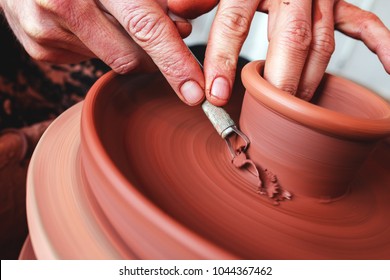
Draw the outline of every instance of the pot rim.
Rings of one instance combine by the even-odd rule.
[[[264,60],[251,62],[244,66],[241,76],[244,85],[246,89],[256,100],[287,118],[311,128],[342,137],[356,139],[362,139],[383,138],[387,135],[390,135],[390,105],[382,98],[376,95],[367,89],[346,79],[326,73],[326,78],[338,79],[343,80],[362,90],[362,94],[365,94],[369,98],[373,98],[377,102],[377,106],[382,108],[385,112],[384,117],[375,119],[361,118],[334,111],[311,103],[298,98],[284,91],[277,88],[268,82],[261,76],[265,64]]]

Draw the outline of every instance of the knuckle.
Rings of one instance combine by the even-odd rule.
[[[43,45],[47,44],[54,41],[60,37],[61,32],[55,27],[48,25],[43,24],[38,20],[22,20],[20,23],[24,33],[32,40],[37,43]]]
[[[224,51],[222,49],[216,56],[216,60],[214,60],[219,62],[218,67],[223,68],[222,70],[226,72],[230,72],[234,70],[235,70],[237,62],[237,55],[236,57],[233,53]]]
[[[389,52],[389,48],[387,43],[390,37],[389,38],[390,33],[387,28],[387,36],[381,36],[381,39],[377,36],[372,36],[375,34],[385,26],[378,16],[371,12],[365,11],[360,18],[360,23],[358,29],[358,36],[364,41],[369,41],[371,51],[377,54],[385,54],[384,57],[388,57]]]
[[[38,23],[35,21],[26,21],[22,20],[20,23],[23,30],[26,35],[35,41],[38,39],[41,39],[46,36],[45,35],[43,31],[43,26],[42,26]]]
[[[125,18],[124,21],[125,24],[129,33],[133,35],[135,39],[141,42],[146,43],[152,43],[160,38],[163,30],[163,16],[148,12],[143,10],[141,11],[133,12],[129,12]]]
[[[91,12],[95,6],[94,5],[93,1],[73,1],[51,0],[35,0],[39,9],[49,18],[53,15],[63,19],[68,27],[73,30],[79,30],[85,27],[85,21],[87,20],[89,21],[91,17]]]
[[[318,53],[327,58],[331,57],[335,49],[335,42],[333,34],[333,30],[324,27],[319,29],[315,32],[316,34],[317,35],[313,36],[312,45],[312,50]]]
[[[32,46],[30,45],[26,50],[30,56],[34,59],[38,61],[47,62],[55,62],[56,54],[55,54],[51,51],[38,45]]]
[[[288,22],[286,29],[282,31],[281,36],[281,40],[285,41],[286,45],[294,49],[303,51],[307,51],[310,47],[312,38],[311,25],[310,23],[304,20],[292,20]]]
[[[246,38],[248,34],[251,22],[250,17],[245,14],[237,8],[232,7],[226,9],[222,11],[218,18],[219,23],[224,27],[223,31],[225,35],[242,40]]]
[[[301,99],[305,100],[306,101],[310,101],[312,98],[314,94],[314,90],[311,88],[306,88],[299,90],[297,94],[295,95]]]
[[[187,61],[188,61],[193,58],[189,57],[187,59],[183,59],[183,57],[179,55],[175,54],[177,55],[172,55],[170,56],[168,55],[163,58],[162,59],[158,66],[163,74],[170,80],[179,83],[184,80],[188,78],[188,73],[184,70],[187,69]]]
[[[381,23],[381,21],[378,16],[371,12],[366,11],[360,19],[360,32],[362,33],[367,31]]]
[[[47,27],[31,24],[24,26],[24,30],[27,36],[36,42],[36,43],[44,45],[52,41],[55,37],[57,34],[55,30],[53,30],[46,28]]]
[[[49,11],[55,14],[61,14],[66,13],[69,9],[70,8],[67,3],[69,3],[67,1],[55,0],[36,0],[36,2],[37,6],[43,10]]]
[[[293,86],[288,86],[288,85],[286,86],[281,86],[280,89],[292,95],[296,95],[297,89],[297,88]]]
[[[37,6],[43,9],[48,10],[52,10],[53,7],[57,5],[60,1],[56,0],[36,0],[35,2]]]
[[[121,56],[117,57],[117,56],[108,57],[107,59],[103,59],[111,68],[114,71],[119,74],[126,74],[135,71],[140,66],[140,62],[138,58],[135,56],[131,55],[127,55],[125,56]]]

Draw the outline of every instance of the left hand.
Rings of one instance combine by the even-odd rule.
[[[238,0],[234,1],[224,0],[202,0],[207,4],[202,12],[209,10],[219,2],[219,6],[211,30],[204,63],[205,89],[207,99],[215,105],[220,106],[225,105],[229,100],[234,79],[239,53],[249,31],[250,25],[256,11],[268,13],[268,34],[269,44],[264,73],[264,77],[272,84],[279,88],[306,100],[310,100],[318,86],[328,64],[335,47],[333,30],[337,30],[353,38],[363,41],[370,50],[377,54],[386,71],[390,74],[390,30],[372,13],[361,9],[342,0],[329,0],[325,1],[317,0]],[[182,11],[194,4],[193,0],[168,0],[168,7],[180,16],[182,15],[176,5],[180,3]]]

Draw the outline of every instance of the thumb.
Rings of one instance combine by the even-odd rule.
[[[204,99],[204,78],[202,70],[180,36],[175,25],[157,2],[147,0],[131,1],[111,1],[105,0],[101,1],[106,8],[120,23],[132,38],[152,59],[169,83],[180,99],[189,105],[197,105]]]

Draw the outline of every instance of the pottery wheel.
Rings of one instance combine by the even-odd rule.
[[[80,153],[80,118],[82,106],[82,102],[69,109],[54,121],[44,134],[36,148],[30,164],[27,185],[27,214],[30,233],[35,253],[39,259],[106,259],[126,257],[131,258],[131,254],[120,249],[122,245],[117,242],[116,234],[111,229],[89,189],[81,168]]]
[[[235,257],[249,259],[390,259],[390,202],[388,163],[390,159],[390,145],[382,143],[367,161],[353,182],[350,193],[342,199],[329,203],[321,203],[313,199],[297,196],[276,206],[267,197],[256,193],[255,180],[251,174],[237,169],[230,163],[230,156],[223,141],[216,132],[200,108],[190,108],[179,101],[160,75],[127,77],[111,75],[107,82],[112,90],[103,93],[107,101],[101,111],[99,134],[110,159],[138,192],[179,224],[194,234]],[[80,153],[79,127],[81,103],[63,114],[47,131],[38,146],[31,163],[28,186],[28,216],[32,242],[38,258],[131,258],[139,256],[126,246],[104,213],[83,174]],[[238,85],[234,91],[234,97],[226,110],[237,120],[240,111],[243,92],[242,86]],[[113,207],[117,201],[111,200]]]

